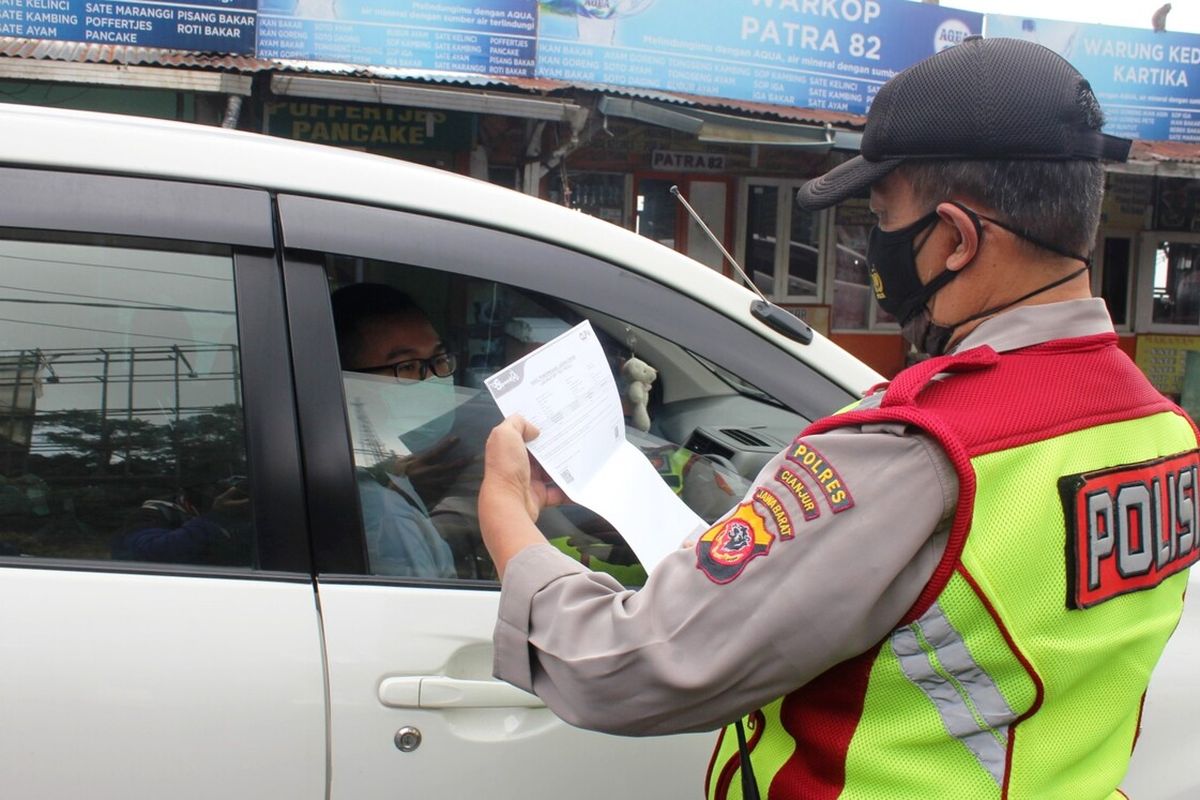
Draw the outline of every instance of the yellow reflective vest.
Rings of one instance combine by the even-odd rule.
[[[1197,491],[1200,474],[1195,428],[1182,411],[1154,390],[1109,334],[1056,341],[999,355],[987,347],[933,359],[904,371],[889,385],[878,408],[855,410],[817,422],[802,437],[842,426],[888,421],[905,423],[938,439],[959,475],[960,495],[946,553],[914,607],[884,641],[744,719],[751,761],[761,797],[815,800],[886,798],[1028,798],[1113,799],[1128,766],[1149,676],[1180,616],[1187,568],[1200,557]],[[708,775],[709,798],[741,798],[740,760],[735,735],[727,728],[719,741]]]

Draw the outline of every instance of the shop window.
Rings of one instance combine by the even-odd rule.
[[[1193,329],[1200,324],[1200,239],[1189,236],[1187,240],[1174,239],[1153,241],[1152,265],[1151,322],[1152,326],[1186,326]]]
[[[779,187],[755,185],[750,187],[748,194],[743,262],[743,266],[761,292],[774,293],[775,279],[776,248],[778,241],[778,226]]]
[[[488,182],[502,187],[519,191],[520,189],[520,175],[518,171],[515,167],[507,166],[489,166],[487,172],[487,178]]]
[[[875,222],[866,198],[853,198],[839,205],[835,210],[834,225],[835,257],[832,326],[835,330],[851,330],[896,329],[896,319],[881,309],[875,301],[866,260],[867,237]]]
[[[635,232],[672,249],[676,249],[678,231],[677,218],[679,203],[670,192],[671,186],[676,185],[675,181],[664,179],[642,179],[639,184],[637,196]]]
[[[1119,328],[1129,326],[1129,310],[1132,251],[1133,240],[1131,236],[1107,236],[1104,240],[1100,263],[1100,295],[1105,301],[1114,325]]]
[[[618,225],[625,225],[625,175],[616,173],[568,172],[564,175],[561,171],[552,173],[548,179],[548,199],[552,202],[569,207]]]
[[[1200,334],[1200,218],[1200,184],[1193,180],[1163,178],[1158,180],[1154,212],[1154,230],[1144,235],[1138,263],[1138,330],[1165,333]]]
[[[817,302],[820,296],[821,252],[823,213],[803,210],[792,201],[801,182],[775,181],[752,181],[747,186],[743,226],[742,259],[747,270],[760,290],[778,300]]]

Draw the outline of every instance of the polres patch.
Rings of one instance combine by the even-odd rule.
[[[1182,454],[1096,472],[1064,476],[1058,482],[1067,528],[1067,607],[1083,610],[1121,595],[1150,588],[1200,560],[1200,506],[1197,502],[1197,489],[1200,482],[1200,459],[1196,450]]]
[[[735,510],[732,516],[713,525],[696,543],[697,566],[709,579],[718,584],[726,584],[738,577],[751,559],[768,554],[775,536],[765,529],[764,520],[754,509],[752,503],[742,503]]]
[[[806,442],[798,439],[793,444],[787,455],[787,459],[794,463],[804,472],[814,479],[825,496],[834,515],[854,507],[853,498],[836,470],[817,449]]]

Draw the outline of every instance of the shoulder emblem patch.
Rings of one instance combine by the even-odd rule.
[[[1064,476],[1058,482],[1067,528],[1067,607],[1082,610],[1121,595],[1153,587],[1200,560],[1200,506],[1197,502],[1197,490],[1200,485],[1200,461],[1197,450],[1178,455],[1101,471]]]
[[[836,514],[854,507],[853,498],[835,468],[813,447],[805,441],[796,440],[788,452],[787,459],[796,465],[802,471],[814,479],[829,503],[832,513]]]
[[[766,555],[770,550],[774,537],[765,527],[763,517],[754,510],[752,503],[741,503],[732,516],[712,526],[696,543],[697,566],[709,579],[718,584],[727,584],[739,576],[749,561],[756,557]]]

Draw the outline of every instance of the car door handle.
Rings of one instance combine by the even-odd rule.
[[[461,708],[497,708],[512,707],[535,708],[544,707],[544,703],[537,697],[502,681],[457,679],[443,676],[405,676],[385,679],[380,685],[379,692],[380,701],[386,706],[396,708],[452,709]]]

